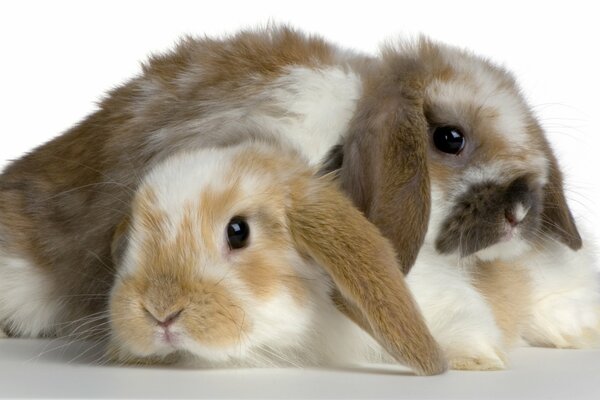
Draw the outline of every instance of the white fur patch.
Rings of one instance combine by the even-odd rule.
[[[531,321],[523,337],[532,344],[551,345],[558,347],[600,347],[600,277],[596,266],[595,251],[591,241],[584,240],[584,247],[576,252],[557,242],[549,241],[542,251],[533,251],[520,261],[528,267],[532,280],[532,306]]]
[[[515,234],[510,240],[498,242],[473,254],[477,258],[482,261],[489,261],[498,260],[511,261],[516,259],[531,249],[531,245],[525,240],[521,238],[519,234]]]
[[[321,161],[331,147],[338,143],[347,129],[348,124],[354,113],[357,101],[361,94],[362,88],[361,80],[355,73],[334,67],[319,69],[314,69],[303,67],[293,67],[266,89],[264,95],[272,97],[274,105],[286,111],[286,117],[282,119],[264,118],[268,127],[275,127],[281,138],[287,140],[299,151],[307,157],[309,163],[316,164]]]
[[[60,301],[53,292],[52,282],[39,268],[25,260],[20,258],[0,256],[0,323],[21,336],[30,337],[36,337],[54,327],[58,320],[62,309]]]
[[[543,186],[547,183],[548,177],[548,161],[546,157],[541,156],[539,157],[531,157],[526,161],[512,160],[500,161],[496,160],[480,165],[472,166],[466,169],[464,173],[458,176],[451,192],[447,194],[447,201],[453,202],[459,197],[470,190],[473,185],[489,182],[500,184],[507,184],[520,176],[526,174],[530,174],[537,177],[536,185]]]

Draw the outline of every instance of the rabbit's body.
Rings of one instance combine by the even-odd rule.
[[[286,143],[301,152],[310,163],[317,164],[346,131],[361,92],[361,80],[349,65],[349,60],[357,63],[361,57],[343,52],[317,38],[309,38],[285,29],[268,32],[246,32],[226,41],[186,40],[172,53],[155,57],[145,66],[143,74],[111,92],[96,112],[74,128],[7,167],[0,178],[0,323],[14,336],[64,335],[85,328],[86,318],[103,311],[114,276],[109,250],[110,239],[142,176],[156,163],[178,150],[233,145],[259,136]]]

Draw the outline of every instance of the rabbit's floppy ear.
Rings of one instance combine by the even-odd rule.
[[[442,373],[446,368],[446,363],[442,352],[431,335],[405,282],[393,247],[336,186],[328,176],[308,179],[291,191],[292,202],[287,211],[291,235],[299,251],[309,256],[322,266],[331,277],[351,310],[355,310],[368,325],[367,329],[393,357],[413,368],[417,373],[428,375]]]
[[[544,201],[542,215],[542,230],[574,250],[579,250],[582,246],[582,240],[577,228],[572,214],[568,206],[564,193],[562,173],[559,168],[558,163],[556,158],[548,146],[548,155],[550,164],[548,182],[544,189]]]
[[[427,231],[430,208],[430,190],[427,163],[428,125],[424,114],[422,82],[417,75],[420,70],[414,61],[390,59],[384,65],[368,74],[364,81],[364,92],[358,103],[356,113],[350,124],[349,132],[342,146],[334,148],[324,166],[332,169],[341,164],[339,175],[342,187],[350,196],[355,203],[395,246],[403,273],[407,273],[414,263]]]

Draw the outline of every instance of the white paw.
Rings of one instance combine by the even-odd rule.
[[[503,344],[499,341],[492,340],[484,335],[467,335],[461,343],[453,343],[450,345],[441,344],[445,349],[449,365],[451,369],[460,370],[501,370],[506,368],[507,364],[507,359]]]
[[[600,347],[600,304],[595,301],[584,300],[576,294],[563,293],[549,296],[533,305],[530,323],[523,336],[531,345],[547,347],[568,348],[585,348]]]
[[[8,336],[0,327],[0,339],[5,338],[9,337]]]

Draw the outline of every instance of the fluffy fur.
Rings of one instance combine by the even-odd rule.
[[[336,187],[329,177],[315,178],[303,160],[290,152],[264,144],[246,144],[225,149],[211,149],[173,156],[152,170],[134,197],[131,215],[115,238],[113,249],[118,249],[117,279],[111,294],[112,355],[119,361],[137,361],[171,356],[175,353],[196,356],[207,365],[309,365],[386,360],[386,353],[359,328],[343,316],[332,300],[334,287],[339,289],[342,309],[354,309],[374,336],[392,356],[423,374],[441,373],[445,367],[445,360],[429,333],[406,287],[392,247]],[[244,216],[250,227],[249,245],[233,251],[227,246],[227,223],[235,216]],[[175,320],[167,329],[156,321]]]
[[[319,38],[307,36],[286,28],[242,32],[226,39],[186,39],[172,52],[152,57],[140,75],[110,93],[100,105],[100,109],[72,129],[9,166],[0,177],[0,279],[16,265],[29,265],[40,279],[24,276],[11,286],[17,293],[31,293],[30,282],[45,279],[62,311],[42,325],[0,310],[0,325],[15,335],[63,334],[100,322],[114,277],[110,241],[144,174],[160,161],[183,148],[225,147],[261,136],[288,143],[313,163],[323,157],[332,143],[323,170],[339,169],[340,184],[358,207],[394,243],[403,272],[410,270],[430,225],[428,239],[421,252],[413,289],[432,300],[418,299],[431,325],[438,308],[445,309],[437,326],[449,326],[448,331],[432,330],[446,342],[445,351],[457,360],[453,365],[465,368],[498,368],[505,349],[500,327],[521,327],[521,323],[488,323],[460,328],[461,312],[467,321],[480,314],[482,322],[502,313],[503,304],[512,304],[512,297],[488,279],[472,283],[495,263],[524,266],[532,299],[543,299],[549,292],[558,304],[564,296],[554,292],[562,278],[567,286],[570,274],[555,268],[555,278],[547,280],[533,255],[561,253],[563,259],[591,272],[591,261],[572,254],[582,243],[564,198],[560,170],[545,137],[509,72],[470,54],[423,40],[416,44],[385,48],[380,57],[369,57],[340,49]],[[487,230],[456,201],[485,193],[515,207],[511,212],[525,215],[521,227],[532,234],[523,241],[517,231],[503,230],[505,209],[494,209],[490,201],[479,203],[484,214],[495,219]],[[566,325],[584,326],[582,322],[564,321],[547,315],[553,307],[534,304],[532,310],[540,309],[535,327],[526,335],[534,343],[565,346],[555,339]],[[452,123],[467,133],[468,144],[460,157],[449,157],[434,150],[431,138],[433,128]],[[594,279],[591,285],[576,284],[586,295],[565,294],[564,303],[576,304],[568,296],[581,298],[590,310],[596,309]],[[446,289],[435,274],[451,274],[454,293],[441,305],[436,305],[434,288]],[[503,197],[519,177],[527,183],[528,202],[539,206],[533,210],[509,199],[519,197],[519,189]],[[484,341],[474,351],[460,336],[465,329]],[[466,231],[446,217],[466,217],[474,230]],[[470,232],[479,232],[467,241],[455,239]],[[434,182],[431,192],[435,208],[430,212],[430,180]],[[347,312],[363,325],[350,306]],[[0,303],[10,301],[0,292]],[[463,300],[472,298],[473,310]],[[510,286],[510,278],[497,277]],[[532,330],[541,334],[534,341]],[[502,304],[487,299],[504,299]],[[445,264],[448,271],[437,271]]]

